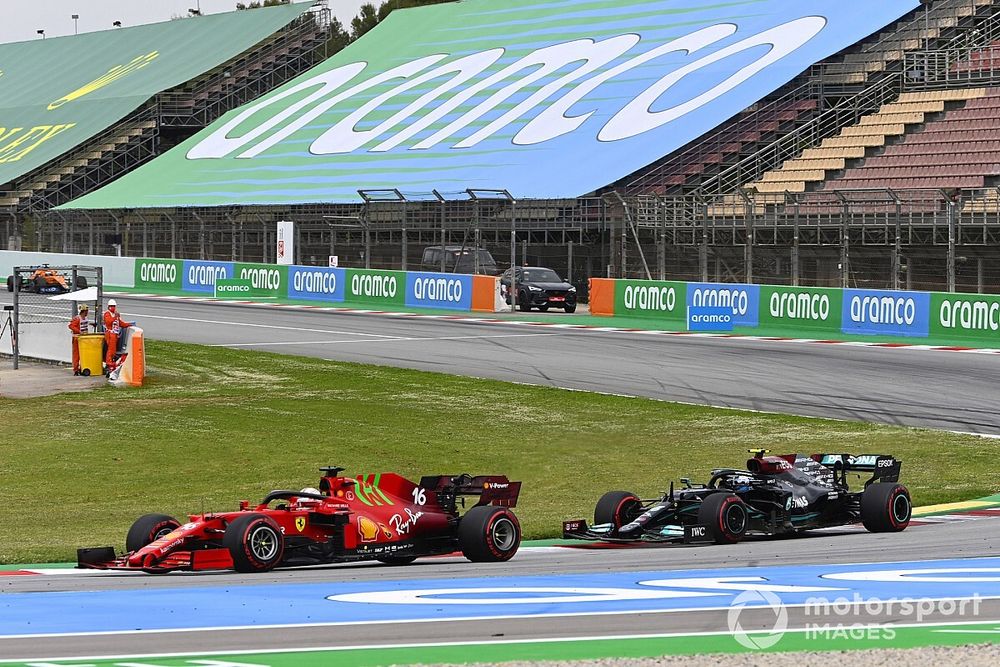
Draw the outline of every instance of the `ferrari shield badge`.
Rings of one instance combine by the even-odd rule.
[[[295,522],[295,526],[297,531],[301,533],[304,529],[306,524],[306,517],[296,517]]]

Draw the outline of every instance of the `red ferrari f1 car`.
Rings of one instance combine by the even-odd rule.
[[[447,554],[460,550],[471,562],[496,562],[509,560],[518,550],[521,536],[520,524],[510,508],[516,506],[521,483],[509,481],[506,476],[425,476],[416,484],[394,473],[341,477],[342,467],[325,467],[318,489],[278,490],[268,493],[261,503],[252,509],[248,501],[241,501],[239,511],[191,515],[183,526],[174,518],[160,514],[143,515],[133,524],[126,537],[126,554],[117,557],[113,547],[78,549],[79,568],[131,570],[159,573],[181,570],[235,569],[240,572],[261,572],[280,567],[372,560],[394,565],[407,565],[419,557]],[[467,497],[479,497],[473,507],[461,515],[459,510]]]

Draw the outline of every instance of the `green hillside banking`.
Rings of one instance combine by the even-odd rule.
[[[713,466],[741,466],[750,447],[806,452],[832,451],[892,453],[904,460],[903,477],[919,505],[989,496],[1000,488],[1000,471],[995,464],[996,443],[979,438],[922,430],[699,407],[265,353],[149,341],[146,351],[151,372],[146,388],[134,390],[109,389],[28,401],[0,400],[0,475],[0,504],[8,510],[0,526],[0,563],[71,561],[78,546],[123,545],[125,531],[137,515],[156,510],[182,516],[187,512],[235,508],[239,499],[259,500],[268,490],[316,485],[319,465],[343,465],[353,474],[391,469],[412,477],[440,473],[504,473],[525,482],[518,510],[527,538],[555,537],[564,518],[589,515],[597,497],[610,488],[627,488],[653,496],[683,475],[701,480]]]

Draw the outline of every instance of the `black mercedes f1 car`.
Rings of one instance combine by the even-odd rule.
[[[564,521],[563,537],[604,542],[645,542],[650,543],[695,542],[736,543],[746,535],[777,535],[813,529],[861,523],[871,532],[897,532],[906,528],[910,521],[912,505],[908,490],[898,482],[902,463],[891,456],[831,454],[767,456],[767,450],[751,450],[746,470],[716,469],[706,485],[694,485],[682,478],[683,488],[675,491],[672,482],[668,492],[658,499],[644,501],[632,492],[612,491],[603,495],[595,506],[594,525],[588,526],[585,520]],[[852,491],[847,482],[851,473],[872,473],[862,489]]]

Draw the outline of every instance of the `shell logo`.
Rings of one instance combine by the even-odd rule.
[[[485,482],[483,485],[483,488],[488,490],[490,488],[490,484],[489,482]]]
[[[358,522],[358,531],[363,542],[368,542],[375,541],[378,535],[378,526],[374,521],[364,516],[360,516]]]
[[[125,65],[117,65],[101,76],[49,104],[47,110],[54,110],[69,102],[74,101],[107,86],[124,77],[148,65],[159,56],[159,51],[154,51],[137,57]]]

